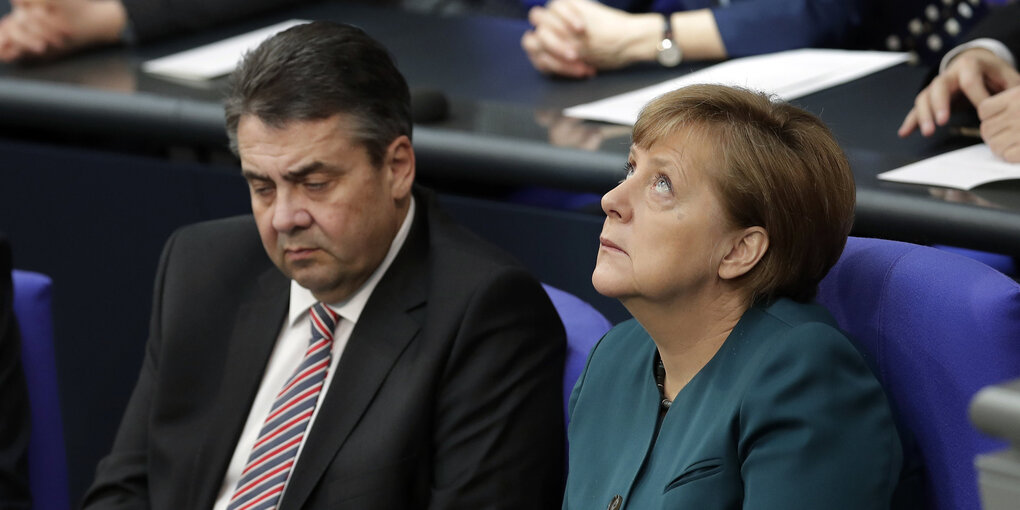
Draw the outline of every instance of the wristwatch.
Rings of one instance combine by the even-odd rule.
[[[663,16],[664,21],[663,36],[657,47],[657,60],[662,66],[669,67],[674,67],[682,61],[683,57],[683,52],[673,39],[673,35],[671,23],[669,14]]]

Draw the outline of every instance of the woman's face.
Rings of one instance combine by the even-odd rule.
[[[707,174],[716,164],[703,138],[680,133],[654,143],[647,150],[632,145],[626,178],[602,198],[602,207],[607,215],[601,235],[597,261],[592,280],[597,291],[606,296],[618,298],[626,305],[630,299],[663,304],[688,302],[717,281],[720,260],[727,254],[738,230],[730,224]]]

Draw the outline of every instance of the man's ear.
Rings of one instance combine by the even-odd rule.
[[[730,250],[721,260],[718,271],[719,277],[725,280],[735,279],[751,271],[767,251],[769,244],[768,232],[760,226],[746,228],[736,234]]]
[[[409,196],[414,181],[416,169],[415,164],[415,156],[410,139],[405,135],[401,135],[392,141],[387,149],[383,165],[383,170],[388,172],[391,180],[391,190],[394,200],[401,200]]]

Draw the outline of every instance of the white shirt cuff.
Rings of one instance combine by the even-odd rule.
[[[1008,63],[1012,67],[1016,68],[1016,61],[1014,57],[1007,47],[998,40],[987,38],[980,38],[960,45],[955,47],[944,56],[940,64],[939,71],[940,74],[944,72],[948,66],[951,60],[964,51],[973,48],[983,48],[991,52]]]

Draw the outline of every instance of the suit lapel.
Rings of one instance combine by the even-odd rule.
[[[410,233],[398,255],[371,295],[336,368],[336,372],[289,481],[280,509],[300,509],[377,394],[400,355],[420,330],[420,320],[411,314],[425,302],[427,289],[426,265],[428,258],[428,202],[420,200]]]
[[[207,429],[207,436],[196,460],[193,502],[192,508],[211,508],[218,494],[225,472],[245,423],[286,314],[289,300],[289,281],[273,266],[260,277],[252,293],[239,304],[236,323],[229,341],[228,356],[224,364],[223,380]]]

